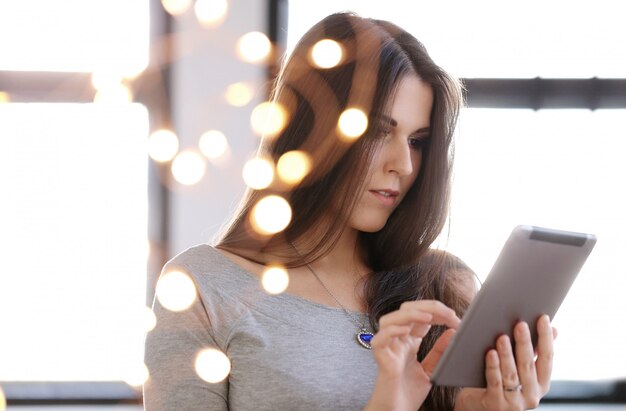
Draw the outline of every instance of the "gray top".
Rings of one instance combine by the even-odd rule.
[[[194,280],[199,297],[189,309],[181,312],[169,312],[155,299],[153,309],[157,317],[157,326],[146,336],[145,361],[151,376],[144,387],[145,410],[357,410],[363,408],[371,395],[376,374],[376,365],[371,351],[360,346],[356,340],[357,326],[341,309],[319,304],[288,294],[271,295],[264,291],[258,279],[209,245],[198,245],[179,254],[164,267],[164,272],[176,269],[186,272]],[[230,359],[232,367],[229,377],[222,383],[208,383],[199,378],[194,369],[195,358],[200,349],[215,347],[223,351]],[[366,321],[366,314],[351,312],[360,321]]]

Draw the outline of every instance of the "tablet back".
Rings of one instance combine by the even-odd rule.
[[[485,355],[494,345],[498,335],[507,334],[512,338],[512,328],[521,319],[530,325],[534,343],[536,343],[536,321],[543,313],[553,318],[596,242],[596,237],[589,234],[562,231],[530,226],[518,226],[512,232],[484,283],[464,316],[460,326],[433,373],[431,380],[438,385],[470,387],[485,387]]]

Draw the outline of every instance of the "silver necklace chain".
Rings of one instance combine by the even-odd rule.
[[[318,275],[313,269],[309,263],[305,263],[306,266],[322,286],[328,294],[332,297],[342,310],[348,318],[364,331],[366,328],[364,322],[359,322],[340,302],[325,284]],[[299,256],[303,257],[293,243],[289,243],[294,249]]]
[[[308,268],[323,287],[326,291],[335,301],[343,311],[347,317],[351,319],[355,324],[363,329],[365,328],[365,324],[363,322],[359,322],[339,301],[316,273],[310,265],[310,264],[306,263],[307,268]]]
[[[332,297],[342,310],[346,316],[350,321],[355,323],[359,329],[355,334],[356,340],[361,346],[369,350],[373,349],[371,343],[374,334],[366,328],[365,321],[359,322],[340,302],[325,284],[313,269],[309,263],[304,263],[317,280],[331,297]],[[302,256],[298,250],[295,245],[289,242],[297,254],[302,258]]]

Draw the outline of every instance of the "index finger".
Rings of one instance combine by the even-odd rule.
[[[432,318],[431,324],[442,325],[446,325],[451,328],[457,328],[460,323],[460,318],[456,315],[455,311],[441,302],[436,300],[416,300],[414,301],[408,301],[403,303],[400,308],[405,307],[419,310],[431,314]]]

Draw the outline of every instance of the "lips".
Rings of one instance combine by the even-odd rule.
[[[393,205],[399,195],[399,191],[388,189],[382,189],[378,190],[369,190],[369,192],[373,194],[379,201],[386,205]]]

